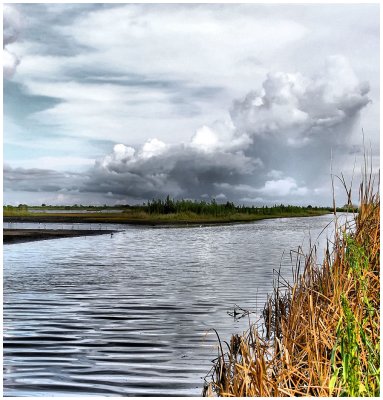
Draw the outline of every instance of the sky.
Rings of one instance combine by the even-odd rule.
[[[274,204],[332,205],[331,172],[357,185],[363,158],[363,136],[375,173],[379,167],[379,5],[375,4],[118,4],[46,4],[5,5],[3,11],[3,156],[4,204],[134,204],[169,195],[175,198],[226,201],[255,206]],[[345,203],[345,193],[339,180],[335,177],[335,195],[339,206]]]

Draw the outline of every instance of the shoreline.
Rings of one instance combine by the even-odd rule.
[[[288,213],[280,215],[258,215],[252,218],[246,215],[242,217],[224,218],[217,217],[196,219],[190,218],[179,219],[171,218],[150,218],[146,219],[142,218],[130,218],[126,216],[105,215],[96,217],[80,215],[35,215],[13,216],[3,216],[3,222],[12,223],[23,222],[38,223],[83,223],[106,224],[119,224],[134,225],[153,226],[168,225],[172,226],[211,225],[224,225],[228,224],[249,223],[266,219],[289,218],[312,217],[333,214],[330,212],[322,212],[320,213],[300,214]]]
[[[354,214],[353,220],[337,226],[333,238],[327,238],[327,249],[323,261],[318,262],[315,243],[308,252],[298,251],[291,283],[284,278],[280,270],[274,269],[273,290],[269,295],[260,317],[249,325],[249,329],[243,334],[233,334],[224,349],[218,334],[218,357],[212,360],[213,366],[206,375],[202,396],[207,397],[338,397],[379,397],[380,389],[380,195],[371,182],[371,177],[366,174],[360,188],[360,203],[359,212]]]
[[[52,229],[3,229],[3,244],[10,244],[23,243],[27,242],[44,240],[57,239],[71,237],[90,236],[95,235],[108,234],[112,234],[117,231],[109,230],[69,230],[65,229],[65,230],[60,229],[56,230]]]

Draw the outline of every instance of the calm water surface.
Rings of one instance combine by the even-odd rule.
[[[241,225],[179,228],[158,228],[119,226],[120,232],[110,235],[69,238],[17,244],[4,246],[4,385],[4,395],[9,396],[104,395],[200,396],[204,378],[217,354],[216,336],[210,329],[215,328],[223,340],[228,340],[231,333],[240,333],[247,329],[249,322],[247,317],[237,321],[228,315],[236,304],[253,312],[252,321],[256,319],[272,286],[273,270],[281,265],[284,276],[289,277],[291,273],[290,250],[308,242],[309,234],[314,242],[322,230],[332,219],[331,214],[322,217],[269,220]],[[62,225],[47,224],[46,228]]]

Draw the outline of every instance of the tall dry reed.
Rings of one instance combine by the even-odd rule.
[[[273,294],[268,300],[263,312],[263,319],[245,334],[232,336],[226,353],[220,343],[219,355],[211,372],[207,377],[203,395],[238,396],[379,396],[380,386],[380,207],[379,188],[374,192],[371,175],[365,177],[360,189],[360,202],[359,213],[354,215],[352,222],[336,230],[334,242],[328,245],[323,264],[317,265],[315,247],[308,254],[298,257],[294,279],[291,286],[278,275]]]

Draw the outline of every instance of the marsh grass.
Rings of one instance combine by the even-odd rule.
[[[343,226],[337,227],[333,243],[328,243],[323,263],[318,265],[315,246],[307,255],[298,250],[293,283],[289,284],[277,273],[275,278],[274,291],[266,303],[261,321],[254,324],[243,336],[233,335],[229,343],[220,343],[218,356],[210,373],[207,377],[203,395],[280,397],[287,396],[379,396],[380,392],[380,206],[379,189],[373,191],[374,184],[370,175],[365,177],[360,189],[360,201],[359,214],[352,214],[352,221]]]
[[[130,210],[120,213],[104,213],[94,214],[72,213],[32,213],[27,211],[11,210],[4,210],[3,215],[6,218],[12,218],[16,222],[20,220],[34,222],[69,222],[100,223],[140,223],[157,225],[164,224],[210,224],[221,223],[244,222],[250,222],[264,219],[277,218],[302,217],[323,215],[329,213],[328,209],[322,209],[318,210],[306,210],[295,212],[280,212],[273,214],[250,214],[238,212],[234,212],[226,215],[198,214],[189,211],[164,214],[149,213],[143,210]]]

